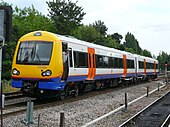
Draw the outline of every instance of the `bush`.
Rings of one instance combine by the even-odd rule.
[[[7,92],[12,92],[20,90],[16,88],[13,88],[11,85],[11,80],[7,81],[8,80],[2,80],[2,88],[4,93]]]
[[[9,80],[11,79],[11,73],[12,61],[8,60],[4,61],[2,63],[2,79]]]

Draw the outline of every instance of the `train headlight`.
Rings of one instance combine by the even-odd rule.
[[[15,75],[19,75],[20,74],[20,70],[19,72],[15,67],[12,71],[12,74]]]
[[[52,72],[51,70],[47,70],[44,72],[42,72],[42,76],[51,76]]]

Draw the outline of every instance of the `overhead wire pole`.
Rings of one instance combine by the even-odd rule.
[[[1,78],[2,70],[2,50],[4,46],[5,42],[5,41],[4,37],[0,36],[0,41],[2,41],[0,48],[0,96],[1,100],[0,98],[0,103],[1,117],[1,127],[3,127],[3,115],[2,102],[2,91],[3,93],[2,88]]]

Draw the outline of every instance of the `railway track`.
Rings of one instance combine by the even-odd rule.
[[[23,97],[23,94],[19,91],[15,92],[4,93],[5,97],[5,100],[7,100],[19,98]]]
[[[163,96],[158,99],[144,109],[139,112],[131,118],[125,122],[121,125],[118,127],[168,127],[168,126],[170,123],[170,91]]]
[[[88,98],[95,96],[112,92],[122,89],[124,89],[128,87],[132,87],[137,85],[133,84],[132,84],[128,86],[122,86],[120,85],[117,87],[106,89],[99,90],[83,93],[79,95],[79,96],[75,98],[69,97],[66,98],[62,101],[58,101],[57,99],[53,98],[48,99],[44,100],[37,100],[34,98],[28,98],[21,96],[20,97],[21,93],[19,92],[13,93],[9,93],[5,95],[8,96],[8,99],[6,99],[5,106],[5,110],[3,111],[3,115],[4,117],[8,117],[8,116],[17,114],[25,112],[26,110],[27,101],[31,101],[30,100],[34,102],[34,109],[39,109],[49,107],[49,105],[52,106],[54,106],[69,103],[77,101]],[[145,83],[147,82],[142,82],[138,85]],[[23,101],[20,100],[23,99]],[[20,96],[17,96],[18,95]],[[10,102],[11,101],[13,102]]]
[[[104,94],[116,91],[122,89],[126,89],[124,88],[136,86],[135,84],[132,84],[128,86],[120,86],[112,88],[107,89],[103,89],[89,92],[83,93],[81,94],[77,97],[76,98],[70,97],[65,98],[63,101],[59,101],[55,98],[46,99],[42,100],[37,100],[34,98],[28,98],[23,101],[19,101],[18,103],[16,102],[17,103],[7,104],[5,106],[5,110],[3,111],[3,115],[4,117],[8,117],[8,116],[17,114],[22,113],[26,111],[26,107],[27,101],[31,101],[30,100],[34,102],[34,109],[36,109],[34,110],[48,107],[50,106],[48,105],[53,106],[69,103],[77,101],[88,98],[103,94]],[[137,85],[143,84],[141,83]],[[19,100],[18,98],[17,100]]]

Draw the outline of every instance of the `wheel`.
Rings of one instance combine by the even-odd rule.
[[[138,83],[138,81],[136,77],[132,79],[134,80],[133,81],[136,86]]]
[[[117,86],[118,85],[118,81],[115,79],[114,79],[110,81],[110,86],[113,87]]]
[[[64,100],[65,96],[66,98],[66,93],[63,89],[62,91],[59,91],[58,96],[59,101],[60,100]]]
[[[76,84],[74,88],[74,93],[72,95],[73,97],[77,97],[79,93],[79,88]]]

